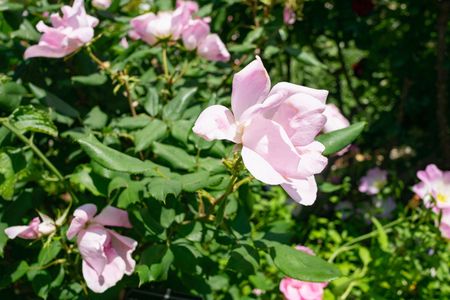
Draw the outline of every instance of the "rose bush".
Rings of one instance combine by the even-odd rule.
[[[170,297],[204,299],[436,299],[450,296],[449,275],[449,170],[445,139],[445,106],[429,97],[436,84],[419,75],[435,71],[430,54],[436,45],[433,23],[440,12],[414,3],[358,1],[204,1],[77,0],[71,1],[48,1],[0,2],[0,265],[0,299],[81,299]],[[443,138],[433,136],[438,126]],[[417,28],[413,36],[407,28]],[[412,26],[424,18],[423,24]],[[428,118],[419,124],[415,120]]]

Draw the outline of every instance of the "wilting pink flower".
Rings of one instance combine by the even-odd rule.
[[[91,41],[94,35],[94,28],[98,23],[98,19],[87,14],[85,10],[83,0],[75,0],[72,7],[63,5],[62,10],[63,16],[56,14],[51,15],[51,19],[52,27],[47,26],[41,21],[36,25],[37,30],[43,33],[38,44],[30,47],[25,51],[24,58],[26,59],[34,57],[45,57],[58,58],[66,56],[75,51],[90,41]]]
[[[287,277],[281,281],[279,286],[280,290],[283,294],[286,300],[319,300],[323,299],[324,288],[329,284],[326,282],[307,282],[294,279]],[[302,246],[297,246],[296,249],[304,252],[310,255],[314,255],[314,252],[310,249],[306,247]]]
[[[192,11],[189,6],[184,4],[177,7],[175,11],[164,11],[156,14],[150,13],[145,14],[132,19],[131,22],[132,29],[129,33],[129,36],[134,39],[141,39],[152,46],[161,40],[178,40],[182,33],[183,29],[187,26],[192,15]]]
[[[382,188],[387,182],[387,171],[381,169],[377,167],[369,170],[365,176],[361,178],[359,186],[359,191],[363,193],[365,193],[369,195],[374,195],[379,193]]]
[[[182,37],[183,43],[186,49],[191,50],[196,49],[203,40],[205,40],[210,32],[210,26],[205,20],[201,19],[197,19],[193,20],[190,20],[188,24],[185,28],[182,33]]]
[[[283,13],[283,20],[286,25],[291,25],[295,23],[296,19],[296,15],[295,11],[289,6],[287,4],[284,8]]]
[[[413,186],[413,190],[424,202],[426,207],[432,208],[433,211],[438,214],[441,213],[442,215],[441,221],[439,225],[442,235],[446,238],[450,239],[450,171],[443,171],[433,164],[429,164],[424,171],[417,171],[417,176],[421,181],[421,182]]]
[[[26,226],[14,226],[6,228],[4,232],[9,237],[7,238],[13,239],[17,237],[24,239],[37,239],[43,236],[53,233],[56,229],[54,221],[49,217],[44,214],[40,213],[41,219],[38,217],[33,218],[30,223]]]
[[[209,141],[225,139],[242,145],[241,156],[246,167],[255,178],[267,184],[274,185],[280,184],[296,202],[306,205],[311,205],[316,199],[317,187],[314,176],[322,171],[327,163],[327,159],[321,154],[325,147],[320,143],[313,140],[322,129],[326,119],[323,113],[328,92],[324,90],[318,90],[284,82],[278,83],[271,89],[270,79],[259,57],[257,58],[234,76],[231,100],[232,111],[222,105],[214,105],[207,108],[201,113],[196,122],[193,131],[198,135]]]
[[[98,9],[104,10],[108,9],[111,5],[112,1],[110,0],[93,0],[92,3],[93,6]]]
[[[197,51],[198,55],[208,60],[215,61],[220,61],[225,62],[230,59],[230,55],[226,47],[217,34],[209,34],[206,38],[201,41],[198,47]]]
[[[137,241],[121,235],[112,230],[105,228],[105,226],[113,226],[131,228],[127,212],[123,210],[109,206],[105,207],[98,215],[94,217],[97,211],[96,205],[90,204],[85,204],[74,211],[74,217],[67,232],[68,240],[76,236],[79,250],[82,257],[82,272],[88,286],[93,292],[101,293],[113,286],[122,278],[124,274],[131,275],[135,267],[135,262],[132,257],[132,253],[135,249],[137,245]]]

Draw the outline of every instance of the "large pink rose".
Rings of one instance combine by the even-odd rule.
[[[39,213],[40,217],[36,217],[32,219],[28,225],[24,225],[8,227],[4,231],[8,238],[13,239],[17,237],[24,239],[37,239],[43,236],[48,235],[52,233],[56,230],[55,222],[49,217],[44,214]]]
[[[278,83],[271,89],[270,78],[259,57],[234,76],[231,100],[232,110],[220,105],[213,105],[203,111],[198,118],[193,129],[195,133],[207,140],[221,140],[225,139],[242,145],[241,156],[246,167],[255,178],[267,184],[274,185],[280,184],[296,202],[306,205],[310,205],[316,200],[317,188],[314,176],[322,171],[327,163],[327,159],[321,154],[325,147],[320,143],[314,140],[317,134],[323,129],[326,119],[323,113],[325,109],[325,102],[328,92],[324,90],[318,90],[284,82]]]
[[[87,204],[80,207],[74,211],[74,217],[67,232],[68,240],[77,236],[77,242],[80,253],[82,257],[82,272],[88,286],[93,292],[101,293],[113,286],[122,278],[124,274],[131,275],[135,267],[135,262],[132,257],[132,253],[135,249],[137,245],[137,241],[121,235],[105,227],[106,226],[113,226],[131,228],[127,212],[110,206],[105,207],[96,217],[97,207],[92,204]]]
[[[75,0],[72,7],[68,6],[63,6],[61,10],[63,14],[62,17],[57,14],[52,14],[51,19],[52,27],[47,26],[41,21],[36,25],[37,30],[43,33],[38,44],[30,47],[25,51],[24,58],[26,59],[34,57],[45,57],[58,58],[66,56],[72,53],[90,41],[91,41],[94,35],[94,28],[98,23],[98,19],[87,14],[85,10],[83,0]]]
[[[326,282],[307,282],[294,279],[287,277],[281,280],[279,288],[283,295],[286,300],[319,300],[323,299],[324,288],[329,284]],[[298,246],[296,248],[297,250],[302,251],[310,255],[314,255],[314,252],[310,249],[304,246]]]

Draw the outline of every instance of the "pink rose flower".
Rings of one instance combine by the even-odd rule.
[[[375,195],[379,193],[381,189],[387,182],[387,171],[381,169],[377,167],[369,170],[365,176],[361,178],[359,186],[359,191],[363,193],[365,193],[369,195]]]
[[[110,0],[93,0],[92,3],[93,6],[98,9],[104,10],[108,9],[111,5],[112,1]]]
[[[28,47],[25,52],[24,58],[41,57],[60,58],[68,55],[74,52],[93,39],[94,33],[94,28],[98,23],[98,19],[87,14],[85,10],[83,0],[75,0],[72,7],[68,6],[63,6],[61,10],[64,16],[54,14],[50,15],[52,27],[47,26],[41,20],[36,26],[37,30],[43,33],[38,44]]]
[[[307,282],[294,279],[287,277],[282,279],[279,286],[280,290],[283,294],[286,300],[319,300],[323,299],[324,288],[329,284],[326,282]],[[314,255],[314,252],[310,249],[306,247],[302,246],[297,246],[296,249],[304,252],[310,255]]]
[[[67,232],[67,238],[71,239],[77,236],[77,243],[82,259],[82,272],[88,286],[93,292],[100,293],[113,286],[126,274],[131,276],[135,267],[135,262],[132,256],[132,252],[136,249],[137,243],[135,240],[121,235],[112,230],[104,227],[107,226],[113,226],[131,228],[127,212],[123,210],[109,206],[105,207],[98,215],[94,217],[97,211],[96,205],[91,204],[85,204],[74,211],[74,217]]]
[[[133,40],[141,39],[148,44],[153,45],[159,41],[169,39],[174,41],[179,39],[182,33],[183,29],[187,26],[192,15],[192,11],[189,6],[184,4],[177,7],[175,11],[168,11],[160,12],[156,14],[150,13],[145,14],[132,19],[131,22],[132,29],[129,33],[129,35]]]
[[[450,239],[450,171],[443,171],[433,164],[429,164],[424,171],[417,171],[417,176],[421,181],[421,182],[413,186],[413,190],[424,202],[425,206],[432,209],[436,214],[443,213],[439,227],[443,237]]]
[[[283,20],[286,25],[292,25],[295,23],[296,19],[296,14],[294,10],[290,7],[286,5],[284,8],[283,13]]]
[[[193,20],[190,20],[188,24],[185,28],[182,33],[182,37],[183,43],[186,49],[191,50],[196,49],[203,40],[205,40],[210,32],[210,26],[205,20],[201,19],[197,19]]]
[[[325,109],[325,102],[328,92],[324,90],[318,90],[284,82],[278,83],[271,89],[270,78],[259,57],[257,58],[234,76],[231,100],[232,110],[220,105],[214,105],[207,108],[200,114],[192,130],[198,135],[209,141],[214,140],[228,140],[238,144],[242,144],[241,156],[246,167],[255,178],[269,185],[281,185],[294,200],[304,205],[310,205],[316,200],[317,186],[313,175],[320,173],[326,167],[327,159],[321,154],[325,147],[314,139],[323,128],[326,119],[323,113]]]
[[[49,217],[44,214],[40,214],[41,219],[38,217],[33,218],[27,226],[14,226],[6,228],[4,231],[8,238],[13,239],[17,237],[24,239],[37,239],[43,236],[49,235],[55,231],[56,227],[54,221]]]
[[[208,34],[200,43],[197,50],[198,55],[208,60],[213,61],[220,61],[225,62],[230,59],[230,55],[226,47],[217,34]]]

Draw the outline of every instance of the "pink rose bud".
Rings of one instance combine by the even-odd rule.
[[[283,20],[286,25],[292,25],[295,23],[296,19],[296,14],[294,10],[290,7],[286,5],[284,8],[283,13]]]
[[[298,280],[291,278],[287,277],[281,280],[279,288],[283,295],[286,300],[319,300],[323,299],[324,289],[328,284],[327,282],[307,282]],[[310,249],[306,247],[302,246],[297,246],[296,249],[304,252],[310,255],[314,255],[314,252]]]
[[[52,27],[47,26],[41,21],[36,25],[37,30],[43,33],[38,44],[30,47],[25,51],[24,58],[41,57],[60,58],[68,55],[80,48],[85,44],[92,40],[94,33],[94,28],[98,23],[98,19],[87,14],[85,10],[83,0],[75,0],[72,7],[63,5],[62,10],[63,16],[56,14],[50,15]]]
[[[242,145],[241,156],[246,167],[255,178],[269,185],[281,185],[294,200],[303,205],[311,205],[316,200],[317,186],[314,176],[322,171],[327,164],[327,160],[322,154],[325,148],[321,143],[315,141],[315,137],[323,130],[326,118],[323,114],[328,91],[314,89],[285,82],[278,83],[271,88],[270,78],[260,58],[258,57],[234,76],[231,99],[232,110],[220,105],[214,105],[207,108],[200,114],[193,128],[194,133],[209,141],[214,140],[228,140]]]
[[[112,230],[104,226],[109,226],[131,228],[132,226],[129,221],[127,212],[123,210],[109,206],[105,207],[96,217],[97,207],[92,204],[85,204],[74,211],[73,218],[67,232],[67,238],[72,239],[77,235],[77,243],[82,259],[82,273],[88,287],[93,291],[97,293],[101,293],[113,286],[126,274],[131,276],[135,267],[135,262],[132,256],[132,252],[137,248],[137,242],[130,238],[121,235]]]
[[[208,60],[213,61],[219,61],[226,62],[230,60],[230,55],[226,47],[217,34],[210,34],[201,41],[198,47],[197,51],[198,55]]]
[[[112,1],[110,0],[93,0],[92,3],[92,5],[96,8],[101,10],[105,10],[109,8],[111,5]]]
[[[55,231],[56,227],[54,221],[49,217],[45,215],[40,213],[41,220],[39,217],[35,217],[27,226],[15,226],[9,227],[5,229],[5,234],[9,237],[7,238],[13,239],[17,237],[24,239],[37,239],[43,236],[49,235]]]
[[[369,170],[365,176],[361,178],[359,186],[359,191],[363,193],[365,193],[369,195],[377,195],[387,182],[387,171],[381,169],[377,167]]]

